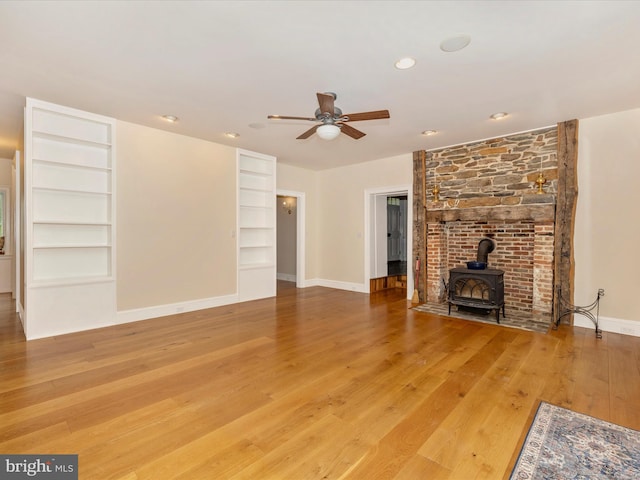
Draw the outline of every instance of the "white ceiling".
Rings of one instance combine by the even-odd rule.
[[[593,116],[640,107],[640,1],[263,1],[96,1],[3,1],[0,5],[0,157],[11,158],[21,132],[23,99],[28,96],[136,123],[277,156],[281,162],[313,169],[322,169],[503,135],[553,125],[560,121]],[[368,134],[358,141],[343,135],[329,143],[314,136],[302,141],[295,138],[314,124],[310,122],[266,120],[269,114],[312,117],[317,106],[316,92],[337,92],[336,105],[346,113],[388,109],[392,118],[350,124]],[[461,34],[471,35],[471,44],[461,52],[445,53],[438,47],[443,40]],[[412,70],[395,70],[395,60],[412,55],[418,62]],[[489,120],[489,115],[502,110],[511,114],[502,121]],[[159,117],[168,113],[180,117],[178,124],[168,124]],[[428,138],[419,133],[429,128],[440,131]],[[223,135],[229,131],[241,134],[234,141]]]

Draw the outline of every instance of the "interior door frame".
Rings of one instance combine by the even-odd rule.
[[[23,269],[22,251],[24,247],[22,239],[22,222],[21,213],[23,204],[22,191],[23,186],[22,175],[22,152],[16,149],[12,163],[12,191],[13,213],[12,217],[13,235],[13,280],[15,283],[13,291],[13,297],[15,300],[15,309],[24,324],[23,305],[23,296],[22,292],[23,282]]]
[[[407,299],[411,299],[413,292],[413,288],[408,287],[414,285],[414,277],[412,256],[413,234],[413,189],[411,184],[388,186],[365,189],[364,194],[364,293],[370,293],[370,282],[372,255],[376,252],[375,237],[375,222],[373,217],[375,210],[375,206],[376,198],[381,195],[388,196],[403,195],[407,195],[407,234],[406,238],[407,258]],[[384,247],[386,250],[386,243]]]
[[[306,285],[305,275],[306,269],[305,260],[306,256],[305,251],[306,239],[305,235],[306,229],[306,213],[305,192],[280,189],[276,189],[276,196],[296,197],[296,288],[304,288]],[[276,233],[276,241],[277,239],[277,231]]]

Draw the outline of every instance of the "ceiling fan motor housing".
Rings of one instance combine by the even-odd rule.
[[[316,109],[315,114],[316,119],[325,123],[333,123],[342,117],[342,111],[339,107],[334,107],[334,114],[335,115],[331,116],[330,112],[322,112],[320,108]]]

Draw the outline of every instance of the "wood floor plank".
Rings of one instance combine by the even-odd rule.
[[[393,478],[401,469],[403,465],[408,459],[417,454],[418,449],[441,424],[472,387],[480,378],[491,363],[486,359],[495,357],[503,346],[503,342],[514,338],[515,334],[505,329],[497,332],[492,338],[457,370],[418,407],[402,419],[395,428],[381,440],[375,453],[370,453],[354,472],[355,478]]]
[[[298,479],[302,480],[325,479],[336,479],[342,477],[370,446],[366,433],[356,429],[351,425],[332,415],[325,415],[308,428],[270,452],[263,458],[230,478],[230,480],[259,478],[264,479]]]
[[[640,371],[640,349],[633,349],[629,343],[625,342],[623,336],[613,336],[608,338],[609,342],[609,373],[611,416],[613,423],[625,425],[631,424],[640,425],[640,383],[627,380],[635,376],[634,372]]]
[[[504,449],[504,444],[516,445],[526,424],[529,413],[540,400],[540,396],[544,386],[546,376],[554,359],[554,354],[557,342],[545,335],[537,334],[532,337],[529,349],[522,352],[523,359],[521,363],[502,388],[483,388],[487,402],[491,408],[467,440],[458,461],[452,472],[453,477],[464,478],[472,476],[479,478],[499,478],[511,460],[512,450]]]
[[[507,347],[477,384],[465,397],[464,402],[458,404],[433,435],[423,444],[418,453],[428,458],[451,471],[464,461],[477,457],[479,449],[476,440],[487,418],[494,409],[496,404],[505,396],[505,389],[524,362],[531,347],[532,337],[518,337]]]
[[[640,430],[640,338],[607,333],[598,341],[591,330],[566,326],[543,334],[417,312],[402,294],[389,289],[373,295],[316,287],[300,289],[281,281],[275,297],[28,342],[24,340],[10,295],[0,294],[0,450],[4,453],[79,453],[80,478],[94,480],[207,479],[404,479],[424,478],[444,480],[507,478],[537,402],[546,401]]]
[[[405,480],[428,479],[449,478],[452,473],[439,464],[423,457],[418,454],[407,461],[397,475],[393,477],[393,480]]]

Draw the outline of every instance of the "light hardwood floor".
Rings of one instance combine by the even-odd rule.
[[[316,287],[298,290],[281,281],[277,297],[25,343],[8,294],[0,296],[0,453],[78,453],[81,480],[131,479],[280,479],[501,479],[508,475],[536,406],[542,400],[640,430],[640,338],[605,333],[601,341],[589,330],[563,326],[545,335],[412,311],[408,301],[392,291],[368,295]]]

